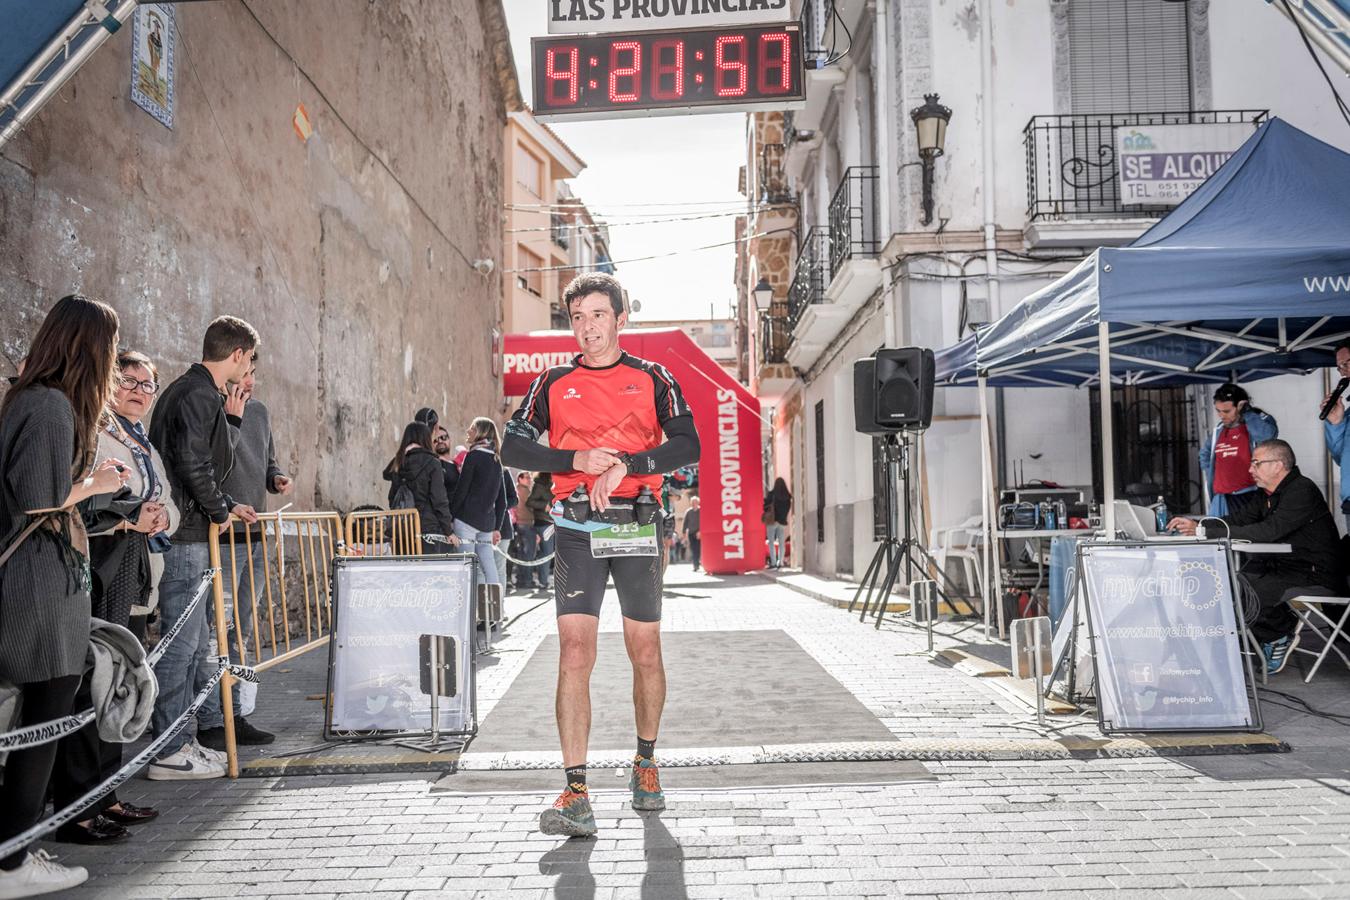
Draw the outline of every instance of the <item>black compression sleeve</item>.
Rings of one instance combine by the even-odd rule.
[[[545,471],[555,473],[569,472],[574,471],[574,451],[557,449],[548,447],[517,433],[509,430],[503,442],[500,454],[503,464],[515,468],[535,472]]]
[[[670,472],[698,461],[700,450],[699,438],[691,414],[668,419],[663,426],[668,441],[649,451],[631,455],[632,467],[630,474],[641,475]]]

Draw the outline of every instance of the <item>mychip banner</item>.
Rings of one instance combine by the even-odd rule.
[[[440,731],[444,734],[467,734],[474,728],[472,664],[474,629],[474,562],[471,556],[431,556],[423,557],[339,558],[334,564],[333,591],[334,625],[330,647],[329,692],[332,699],[326,736],[337,739],[366,737],[384,733],[417,734],[431,732],[431,705],[421,644],[423,635],[450,636],[453,649],[453,678],[444,679],[455,686],[454,696],[439,697]]]
[[[1080,565],[1085,587],[1095,665],[1099,715],[1104,732],[1176,731],[1261,728],[1248,691],[1248,673],[1240,652],[1240,632],[1227,553],[1221,543],[1093,544],[1081,547]]]

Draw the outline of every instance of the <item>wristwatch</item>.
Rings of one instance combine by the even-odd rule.
[[[626,452],[620,452],[615,455],[618,460],[624,464],[629,474],[635,474],[635,461],[633,456]]]

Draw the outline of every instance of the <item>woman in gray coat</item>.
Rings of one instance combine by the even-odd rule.
[[[87,538],[75,505],[89,497],[119,491],[127,478],[127,466],[118,459],[97,460],[97,431],[114,383],[118,320],[111,307],[76,295],[58,300],[40,327],[18,378],[0,408],[0,553],[9,555],[0,566],[0,677],[18,686],[23,697],[18,727],[70,716],[85,663],[90,631],[90,575]],[[7,761],[0,796],[0,843],[25,831],[40,819],[57,746],[49,743],[14,751]],[[66,889],[88,878],[84,868],[59,866],[44,851],[18,851],[0,860],[0,888],[12,896]]]

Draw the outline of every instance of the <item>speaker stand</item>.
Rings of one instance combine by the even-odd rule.
[[[884,540],[878,546],[848,609],[851,613],[861,597],[860,621],[865,621],[870,611],[876,614],[875,628],[880,628],[890,594],[898,579],[903,563],[906,584],[912,583],[915,568],[922,572],[931,569],[938,574],[934,587],[939,599],[951,605],[956,594],[949,578],[912,532],[913,514],[909,498],[910,476],[908,432],[902,442],[896,433],[886,435],[884,449],[887,474],[884,495],[886,527]],[[899,501],[903,519],[903,539],[897,540],[894,531],[897,481],[904,487]],[[965,603],[971,614],[976,614],[973,605]],[[877,603],[873,610],[874,594]]]

